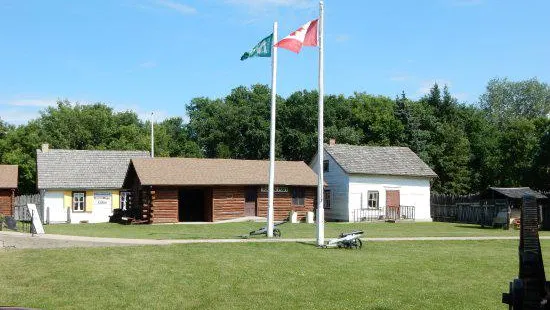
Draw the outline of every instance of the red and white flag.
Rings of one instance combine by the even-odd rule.
[[[304,46],[318,46],[318,38],[317,31],[318,19],[310,21],[275,44],[274,46],[282,48],[287,49],[296,53],[299,53],[303,45]]]

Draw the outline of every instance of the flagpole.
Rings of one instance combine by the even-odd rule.
[[[269,177],[268,202],[267,219],[267,234],[268,238],[273,238],[274,222],[274,208],[273,204],[274,198],[274,185],[275,163],[275,150],[276,116],[276,85],[277,63],[277,47],[273,46],[274,42],[277,42],[277,22],[274,22],[273,27],[272,56],[272,76],[271,99],[271,112],[270,135],[270,154]]]
[[[153,112],[151,112],[151,154],[151,158],[154,158],[154,125]]]
[[[319,59],[319,88],[318,111],[318,177],[317,200],[318,203],[317,208],[317,245],[320,246],[324,245],[324,191],[323,172],[324,144],[323,146],[324,138],[324,86],[323,65],[324,59],[323,50],[324,40],[323,35],[324,29],[324,22],[323,18],[324,12],[324,4],[322,0],[319,3],[319,25],[318,29]]]

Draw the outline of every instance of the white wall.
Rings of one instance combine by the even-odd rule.
[[[43,219],[45,223],[63,223],[67,222],[67,212],[64,206],[64,192],[52,192],[46,191],[44,194],[44,207],[43,209],[44,219]]]
[[[349,178],[349,193],[350,197],[348,221],[353,221],[353,209],[358,208],[362,197],[363,208],[366,208],[368,203],[368,191],[378,191],[379,195],[379,206],[382,211],[386,206],[386,190],[399,190],[400,194],[400,205],[405,206],[415,206],[415,221],[431,221],[430,212],[430,183],[429,178],[396,176],[351,175]]]
[[[324,173],[324,180],[327,185],[325,189],[331,190],[331,209],[325,209],[325,220],[349,221],[348,200],[348,175],[343,170],[325,150],[324,155],[324,159],[329,161],[329,171]],[[318,164],[317,157],[316,155],[310,166],[317,174]]]
[[[53,190],[51,191],[45,190],[44,197],[44,218],[45,222],[54,223],[67,223],[70,219],[70,223],[79,223],[82,221],[87,221],[90,223],[97,223],[108,222],[113,209],[119,207],[118,198],[118,190],[106,190],[86,191],[86,203],[87,207],[85,212],[74,212],[72,209],[72,190],[68,189],[66,190]],[[106,199],[95,199],[94,194],[105,194]],[[92,207],[90,208],[90,203]]]

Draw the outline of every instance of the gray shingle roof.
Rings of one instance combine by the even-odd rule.
[[[510,198],[521,199],[525,195],[531,195],[538,199],[543,199],[547,198],[546,196],[528,187],[505,188],[493,187],[489,187],[490,189],[500,193]]]
[[[351,174],[393,175],[404,176],[438,177],[434,171],[413,152],[407,147],[390,147],[362,146],[342,144],[335,144],[333,145],[325,145],[325,151],[332,156],[335,161],[339,164],[346,173]]]
[[[51,149],[45,152],[41,150],[37,150],[37,169],[38,189],[98,189],[121,188],[129,165],[130,159],[135,158],[148,157],[150,152],[144,151],[114,151],[92,150],[71,150]]]

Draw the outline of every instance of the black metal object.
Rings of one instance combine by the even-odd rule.
[[[508,293],[503,293],[502,298],[502,302],[509,305],[509,309],[520,310],[542,309],[550,310],[549,298],[550,296],[550,282],[546,281],[543,261],[538,233],[539,217],[537,202],[535,196],[524,196],[521,214],[521,224],[519,250],[519,277],[510,283],[510,289]]]

